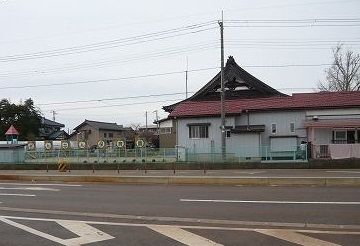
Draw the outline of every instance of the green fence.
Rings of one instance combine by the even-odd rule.
[[[25,162],[30,163],[57,163],[61,160],[66,160],[72,163],[115,163],[148,162],[175,162],[177,159],[177,150],[174,148],[150,149],[144,149],[100,149],[92,150],[86,149],[82,149],[60,150],[62,149],[48,151],[44,150],[30,151],[26,151]]]
[[[230,153],[222,154],[220,150],[213,148],[208,152],[194,152],[185,148],[166,148],[156,149],[148,148],[126,149],[97,149],[93,150],[85,149],[80,149],[62,150],[60,149],[48,151],[44,150],[30,151],[26,151],[25,162],[30,163],[57,163],[61,160],[65,160],[72,163],[132,163],[155,162],[211,162],[215,163],[220,162],[234,162],[265,161],[306,161],[308,157],[307,152],[307,148],[302,149],[297,145],[285,151],[274,151],[268,146],[261,146],[256,148],[239,148],[236,153]]]
[[[186,162],[231,162],[268,161],[306,161],[308,158],[307,148],[300,148],[300,146],[294,146],[287,149],[289,150],[277,151],[273,150],[268,146],[261,146],[256,148],[250,147],[244,147],[237,149],[235,153],[226,153],[224,156],[219,149],[212,148],[211,152],[203,152],[201,153],[186,149]]]

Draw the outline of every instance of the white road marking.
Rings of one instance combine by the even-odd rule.
[[[57,186],[62,187],[60,186],[67,187],[80,187],[84,185],[74,184],[56,184],[40,183],[0,183],[0,185],[8,185],[25,186]]]
[[[106,222],[98,221],[85,221],[65,220],[59,219],[37,218],[27,217],[5,216],[0,216],[0,220],[2,218],[12,220],[12,219],[19,220],[38,221],[57,222],[55,223],[64,222],[76,222],[94,225],[104,225],[117,226],[140,227],[159,226],[159,224],[133,223]],[[256,228],[252,227],[248,228],[244,227],[232,227],[210,226],[184,225],[162,225],[165,226],[186,229],[197,229],[212,230],[235,231],[248,231],[263,230],[260,228]],[[296,232],[307,233],[315,233],[313,234],[322,233],[340,235],[360,235],[360,231],[339,231],[337,230],[331,231],[306,230],[304,229],[299,230],[297,229],[292,230]],[[288,229],[277,229],[280,230],[284,230],[289,231]]]
[[[63,245],[80,245],[85,244],[102,241],[113,239],[114,239],[114,237],[89,225],[85,223],[73,221],[72,222],[62,221],[57,221],[57,223],[76,234],[81,237],[69,239],[64,240],[65,244]]]
[[[31,194],[18,194],[20,193],[16,194],[2,193],[0,193],[0,196],[14,196],[29,197],[34,197],[37,195]]]
[[[54,215],[77,216],[82,216],[96,218],[102,218],[134,220],[149,221],[171,222],[192,223],[217,224],[237,226],[270,227],[268,226],[277,227],[286,227],[299,228],[333,230],[337,229],[342,230],[355,230],[360,231],[360,225],[355,225],[335,224],[336,225],[325,224],[303,223],[285,222],[253,221],[222,220],[218,219],[205,219],[180,217],[160,217],[152,216],[130,215],[103,213],[78,212],[55,210],[34,209],[24,208],[0,207],[0,211],[22,212],[29,213],[47,214]]]
[[[350,174],[356,173],[360,173],[360,171],[327,171],[325,172],[332,173],[352,173]]]
[[[44,238],[57,243],[68,246],[76,246],[96,242],[108,240],[115,238],[89,225],[80,222],[74,221],[55,221],[62,226],[80,236],[80,237],[68,239],[62,239],[40,231],[24,225],[18,223],[2,217],[0,217],[0,221],[2,221],[8,224],[28,232],[33,234]]]
[[[58,189],[49,188],[43,187],[0,187],[0,190],[23,190],[40,191],[61,191]]]
[[[222,244],[219,244],[208,239],[195,234],[184,230],[183,229],[174,227],[161,225],[156,225],[158,226],[146,226],[149,228],[161,234],[177,241],[183,244],[190,246],[222,246]]]
[[[360,205],[360,202],[339,202],[323,201],[325,202],[317,201],[266,201],[238,200],[220,200],[200,199],[180,199],[181,202],[203,202],[222,203],[250,203],[269,204],[319,204],[338,205]]]
[[[249,174],[253,175],[254,174],[264,173],[267,171],[255,171],[251,172],[247,171],[249,172],[245,171],[235,171],[232,173],[245,174]]]
[[[314,238],[289,230],[268,229],[257,229],[256,232],[270,236],[293,243],[305,246],[340,246],[340,245],[329,242]]]

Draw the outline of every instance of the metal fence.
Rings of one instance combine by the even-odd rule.
[[[141,148],[137,149],[98,149],[94,150],[84,149],[79,149],[63,150],[59,149],[50,151],[46,150],[26,151],[25,162],[30,163],[57,163],[61,160],[66,160],[72,163],[122,163],[155,162],[175,162],[177,159],[177,152],[175,148],[150,149]]]
[[[245,147],[238,149],[236,153],[226,153],[224,156],[219,149],[212,148],[210,153],[206,152],[199,153],[191,150],[186,149],[186,161],[189,162],[240,162],[263,161],[307,161],[308,155],[307,147],[294,146],[282,151],[276,151],[272,150],[270,146],[262,146],[254,148],[250,147]]]
[[[308,159],[307,148],[302,149],[298,146],[295,146],[289,150],[285,151],[274,151],[268,146],[262,146],[257,148],[243,148],[238,150],[237,153],[228,153],[222,154],[221,151],[213,148],[208,152],[195,152],[184,147],[155,149],[151,148],[121,149],[97,149],[93,150],[87,149],[73,149],[69,150],[55,149],[50,151],[46,150],[26,151],[25,162],[30,163],[57,163],[61,160],[65,160],[72,163],[133,163],[156,162],[214,162],[238,162],[261,161],[304,161]]]

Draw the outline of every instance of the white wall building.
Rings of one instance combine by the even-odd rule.
[[[263,159],[284,158],[303,159],[303,147],[299,148],[301,142],[309,142],[309,151],[313,158],[341,158],[360,157],[360,92],[335,92],[301,93],[290,96],[282,94],[254,77],[237,65],[231,56],[227,62],[225,69],[225,80],[226,144],[226,152],[238,158],[249,159]],[[214,78],[190,98],[176,104],[164,107],[164,109],[170,113],[169,118],[174,119],[176,123],[176,129],[177,135],[176,144],[187,149],[188,153],[198,154],[221,153],[221,132],[220,77],[220,72]]]

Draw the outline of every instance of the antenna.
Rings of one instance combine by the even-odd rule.
[[[55,121],[56,116],[58,113],[54,110],[50,111],[51,114],[52,112],[53,117],[53,121]]]
[[[186,84],[185,82],[186,96],[186,100],[188,97],[188,56],[186,56],[186,74],[185,72],[186,78],[186,82],[185,80]]]

